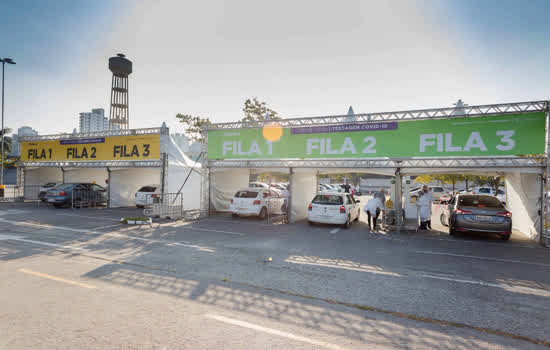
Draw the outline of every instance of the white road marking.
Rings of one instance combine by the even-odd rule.
[[[493,287],[507,290],[509,291],[522,293],[527,294],[532,294],[550,297],[550,291],[548,290],[527,287],[507,285],[480,281],[457,279],[446,277],[441,276],[425,275],[420,276],[427,278],[443,280],[456,282],[460,283],[473,284],[482,286]]]
[[[338,228],[334,229],[329,232],[332,234],[334,234],[340,231],[340,229]]]
[[[330,349],[339,350],[343,350],[344,348],[335,344],[309,338],[304,337],[283,331],[254,324],[247,322],[234,319],[219,315],[213,314],[205,314],[204,316],[207,318],[226,323],[270,334],[282,337],[293,340],[298,341],[325,348]]]
[[[498,261],[503,262],[516,263],[541,266],[550,267],[550,264],[541,263],[533,262],[529,262],[517,260],[514,260],[495,258],[478,256],[466,255],[457,254],[431,251],[415,251],[415,253],[429,254],[438,255],[444,255],[449,256],[469,258],[485,260]]]
[[[88,218],[97,220],[114,221],[118,221],[121,219],[104,217],[94,216],[89,216],[77,214],[59,213],[54,214],[57,216],[68,216],[73,217]]]
[[[26,213],[26,211],[16,210],[10,209],[8,210],[0,210],[0,216],[5,215],[15,215],[22,214]]]
[[[46,242],[26,239],[19,236],[9,235],[0,235],[0,240],[14,240],[23,242],[36,244],[49,246],[57,248],[72,249],[78,250],[82,250],[82,248],[69,246]]]
[[[198,230],[212,232],[225,233],[235,235],[244,236],[245,234],[243,233],[231,231],[216,230],[212,229],[207,229],[192,227],[181,227],[184,229]]]
[[[42,228],[57,229],[70,231],[74,232],[85,233],[91,233],[96,234],[103,233],[97,231],[86,229],[77,229],[69,227],[60,226],[56,226],[44,224],[40,224],[27,222],[17,221],[8,220],[0,218],[0,222],[3,222],[11,224],[18,226],[26,226]]]
[[[108,228],[119,226],[123,225],[121,223],[117,223],[117,224],[110,225],[93,228],[96,230],[98,230]]]
[[[28,274],[48,279],[69,284],[78,286],[89,289],[94,289],[97,287],[96,286],[71,280],[66,279],[59,277],[43,273],[22,268],[17,271]]]
[[[400,273],[379,270],[368,265],[364,265],[356,262],[336,259],[327,259],[314,257],[300,256],[291,256],[285,260],[285,262],[306,265],[326,267],[342,269],[353,271],[365,272],[375,274],[386,275],[398,277],[402,277]]]

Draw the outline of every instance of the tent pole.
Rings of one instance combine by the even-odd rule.
[[[396,232],[401,234],[403,224],[402,207],[402,179],[400,171],[400,168],[397,168],[395,174],[395,202],[394,204],[396,216]]]
[[[112,205],[111,200],[111,187],[112,189],[111,182],[111,169],[108,167],[107,166],[108,178],[107,190],[108,196],[107,207],[110,208],[111,208]],[[64,175],[64,170],[63,173]]]
[[[293,212],[292,193],[294,189],[293,177],[294,173],[294,169],[292,168],[293,167],[289,168],[289,181],[290,191],[288,200],[289,220],[290,224],[295,222],[295,218]]]
[[[547,101],[546,106],[546,128],[545,157],[546,167],[543,173],[543,186],[541,195],[542,201],[541,225],[542,229],[540,233],[540,243],[545,246],[549,246],[550,240],[547,236],[547,229],[546,227],[549,214],[548,209],[548,201],[549,199],[547,194],[548,190],[548,177],[550,174],[550,164],[549,160],[550,150],[550,101]]]

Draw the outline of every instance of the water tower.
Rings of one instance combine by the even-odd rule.
[[[113,73],[112,80],[111,101],[110,105],[109,130],[128,129],[129,127],[129,111],[128,88],[128,77],[132,72],[132,63],[130,60],[126,59],[124,54],[117,54],[117,56],[109,58],[109,70]]]

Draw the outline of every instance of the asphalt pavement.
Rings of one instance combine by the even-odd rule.
[[[265,348],[332,349],[479,348],[488,349],[513,348],[524,349],[550,346],[550,300],[550,250],[530,241],[506,242],[488,238],[450,237],[444,233],[400,234],[368,231],[364,222],[355,224],[348,230],[326,225],[309,226],[305,223],[274,225],[248,218],[235,219],[222,215],[192,222],[169,222],[147,226],[126,226],[119,223],[120,217],[134,215],[135,209],[83,209],[77,211],[27,205],[0,206],[0,269],[3,277],[0,298],[0,319],[4,336],[0,337],[0,348],[20,349],[27,348],[202,349]]]

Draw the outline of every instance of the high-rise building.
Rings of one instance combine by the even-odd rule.
[[[20,156],[21,150],[21,146],[19,141],[21,137],[28,136],[34,136],[38,135],[38,132],[30,127],[26,126],[25,126],[18,128],[17,134],[12,134],[11,148],[11,152],[7,155],[11,156],[16,157]]]
[[[91,110],[91,112],[86,112],[80,113],[79,132],[82,133],[92,132],[103,131],[109,130],[109,120],[104,115],[104,108],[96,108]]]

